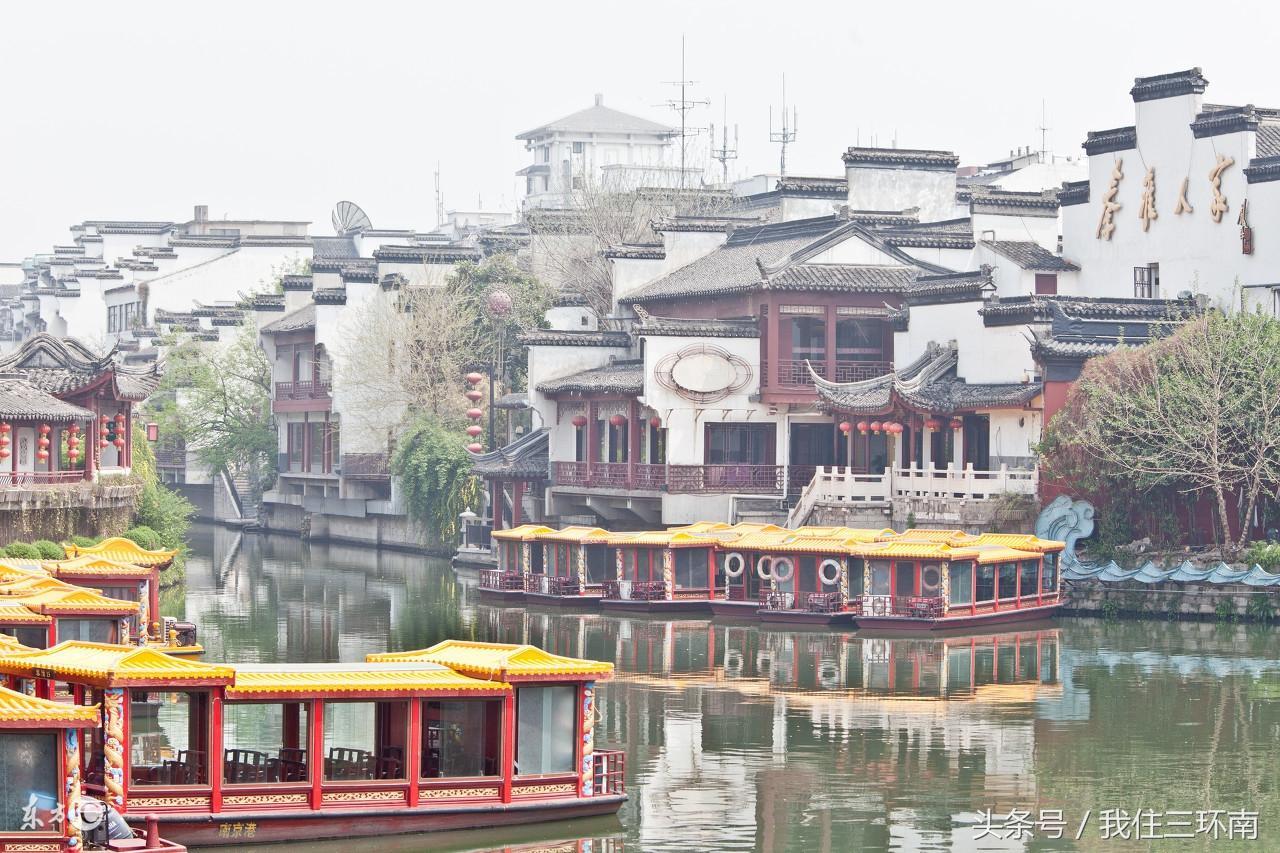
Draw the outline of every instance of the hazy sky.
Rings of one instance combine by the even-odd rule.
[[[439,161],[446,207],[515,207],[518,171],[529,159],[513,135],[589,105],[598,91],[610,106],[672,123],[677,117],[664,105],[679,74],[680,34],[687,36],[687,77],[697,81],[696,97],[712,100],[690,123],[721,123],[722,101],[740,130],[740,158],[731,166],[736,176],[777,170],[777,147],[768,142],[768,107],[779,103],[781,74],[786,71],[789,100],[799,108],[798,139],[788,154],[792,174],[841,174],[840,152],[854,143],[953,149],[965,163],[992,160],[1020,145],[1038,145],[1042,98],[1047,103],[1050,149],[1078,156],[1085,131],[1132,123],[1131,78],[1200,65],[1211,82],[1207,98],[1220,103],[1280,103],[1280,79],[1272,71],[1279,11],[1263,3],[984,2],[603,2],[382,3],[378,2],[57,3],[23,0],[0,5],[0,260],[14,260],[68,241],[67,226],[88,218],[185,220],[196,203],[208,204],[212,217],[311,219],[313,235],[330,233],[329,212],[339,198],[358,201],[376,226],[430,228],[434,223],[434,171]],[[706,134],[689,142],[691,154],[706,158]]]

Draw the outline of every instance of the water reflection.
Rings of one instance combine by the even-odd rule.
[[[305,545],[294,539],[251,536],[204,528],[198,532],[186,593],[187,616],[197,622],[210,660],[359,660],[366,652],[423,647],[450,636],[538,644],[559,653],[612,660],[619,676],[599,692],[597,738],[606,745],[626,744],[631,799],[617,820],[354,843],[363,849],[424,850],[555,849],[578,850],[860,850],[1095,849],[1102,843],[1095,825],[1079,843],[975,842],[971,823],[980,809],[1059,808],[1078,822],[1087,808],[1256,809],[1265,817],[1278,813],[1273,753],[1280,730],[1280,668],[1271,631],[1205,624],[1068,621],[1013,632],[941,639],[869,638],[850,633],[774,631],[747,626],[488,607],[477,602],[474,579],[456,578],[445,563],[405,554]]]

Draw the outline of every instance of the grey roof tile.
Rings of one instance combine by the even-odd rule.
[[[543,135],[549,132],[613,133],[640,133],[674,135],[676,130],[666,125],[606,107],[601,102],[568,115],[520,134],[515,138],[523,140]]]
[[[609,393],[635,395],[643,392],[645,371],[643,361],[639,360],[617,360],[607,365],[587,370],[541,383],[537,386],[539,391],[546,394],[577,393]]]
[[[1052,272],[1065,271],[1078,271],[1080,266],[1050,252],[1037,243],[1029,241],[1007,241],[993,240],[982,243],[1012,261],[1025,270]]]
[[[262,327],[261,334],[272,334],[313,329],[316,325],[316,305],[312,302]]]
[[[516,477],[530,479],[546,479],[549,475],[549,429],[543,428],[531,432],[504,447],[485,453],[473,455],[472,474],[483,477]]]

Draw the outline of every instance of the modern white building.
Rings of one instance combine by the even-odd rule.
[[[597,94],[592,106],[517,135],[531,155],[534,161],[516,174],[526,179],[525,208],[567,208],[573,206],[575,191],[597,188],[625,191],[643,187],[663,186],[674,187],[700,185],[701,170],[692,169],[683,174],[671,158],[671,142],[678,132],[671,127],[604,106],[603,95]]]

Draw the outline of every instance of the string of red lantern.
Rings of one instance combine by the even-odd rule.
[[[477,421],[484,415],[484,411],[476,406],[483,397],[483,393],[476,387],[484,378],[483,374],[474,371],[466,374],[464,378],[469,387],[465,394],[466,398],[474,405],[466,411],[466,416],[473,422],[465,428],[466,433],[473,440],[465,446],[470,453],[479,454],[484,450],[483,445],[476,440],[484,431]]]

